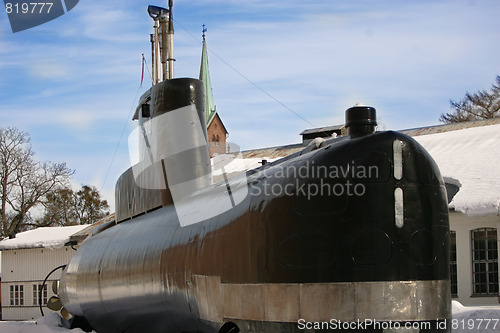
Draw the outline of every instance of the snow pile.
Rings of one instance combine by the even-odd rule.
[[[469,332],[479,333],[500,332],[500,307],[496,306],[472,307],[466,307],[456,301],[452,301],[452,311],[453,315],[452,326],[452,332],[456,333]]]
[[[48,248],[53,249],[62,247],[69,241],[69,237],[75,233],[87,227],[89,225],[76,225],[78,226],[55,227],[42,227],[17,234],[13,239],[6,238],[0,242],[0,250],[22,249],[29,248]]]
[[[67,323],[56,313],[50,313],[45,316],[40,318],[35,321],[11,322],[0,322],[0,333],[71,333],[69,332],[78,333],[84,333],[84,331],[80,329],[73,329],[71,330],[65,327]]]
[[[487,126],[470,128],[454,131],[418,136],[414,137],[431,155],[439,166],[442,176],[454,178],[460,182],[461,188],[449,205],[456,210],[471,215],[496,214],[500,211],[500,151],[499,147],[500,137],[500,124]]]
[[[500,306],[492,307],[485,306],[481,307],[466,307],[456,301],[452,301],[452,333],[468,333],[472,332],[477,333],[491,333],[500,331]],[[63,326],[67,326],[64,320],[56,313],[50,313],[36,321],[14,322],[0,322],[0,333],[83,333],[82,329],[68,329]]]

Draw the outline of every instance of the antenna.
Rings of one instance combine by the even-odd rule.
[[[173,16],[173,0],[169,0],[169,16],[168,29],[166,33],[167,37],[166,36],[166,41],[168,44],[167,55],[168,69],[167,67],[166,79],[173,79],[174,75],[174,39]]]
[[[174,71],[173,66],[174,57],[173,48],[173,34],[174,36],[172,9],[173,4],[173,0],[169,0],[169,9],[156,6],[148,6],[148,11],[149,15],[154,21],[154,34],[151,35],[152,52],[153,84],[155,84],[162,80],[172,79]]]

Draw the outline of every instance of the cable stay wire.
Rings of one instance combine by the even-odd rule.
[[[102,183],[102,187],[100,188],[104,188],[104,184],[105,185],[111,169],[117,154],[118,150],[121,145],[124,135],[133,111],[135,110],[136,100],[137,102],[137,97],[139,92],[142,87],[142,85],[140,85],[137,89],[134,97],[128,114],[125,122],[124,123],[120,137],[116,146],[106,173],[106,174]]]
[[[276,102],[284,108],[316,129],[318,127],[307,119],[295,111],[275,97],[270,93],[249,78],[237,69],[216,53],[211,49],[207,47],[208,51],[212,54],[233,71],[260,91]],[[180,23],[174,19],[174,22],[178,25],[196,41],[199,43],[203,43]]]
[[[253,81],[240,71],[211,49],[207,47],[208,51],[234,72],[261,92],[290,112],[310,125],[314,128],[319,127],[298,113]],[[120,146],[132,112],[136,103],[138,93],[142,87],[142,81],[144,73],[142,73],[141,84],[137,89],[129,112],[121,133],[119,140],[117,144],[102,184],[102,188],[104,188],[112,166],[116,157],[118,150]],[[192,38],[199,43],[203,43],[179,22],[174,19],[174,22],[179,26]],[[151,79],[152,79],[146,60],[143,54],[141,59],[143,68],[146,67],[146,68]]]

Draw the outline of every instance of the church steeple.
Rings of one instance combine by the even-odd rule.
[[[211,84],[208,61],[208,57],[206,43],[205,34],[207,30],[204,24],[203,26],[202,35],[203,38],[202,53],[200,69],[199,79],[203,81],[204,85],[205,99],[205,112],[206,122],[207,126],[209,126],[216,114],[216,108],[214,102]]]
[[[199,79],[203,81],[205,96],[205,112],[207,131],[207,138],[209,142],[209,148],[211,157],[215,154],[222,154],[226,153],[226,138],[228,133],[220,117],[217,113],[214,101],[209,70],[207,49],[206,44],[205,34],[207,30],[204,24],[203,26],[202,35],[203,38],[202,53]]]

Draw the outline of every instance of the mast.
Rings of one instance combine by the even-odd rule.
[[[153,84],[156,84],[163,80],[173,79],[174,75],[174,67],[173,62],[175,61],[173,48],[174,40],[173,35],[174,35],[172,10],[173,6],[173,0],[169,0],[169,9],[152,5],[148,6],[148,12],[150,16],[154,21],[154,32],[151,36],[152,52],[152,60]]]
[[[166,33],[167,49],[166,54],[167,52],[167,75],[166,79],[172,79],[174,76],[174,39],[173,16],[173,0],[169,0],[169,14],[168,27]]]

